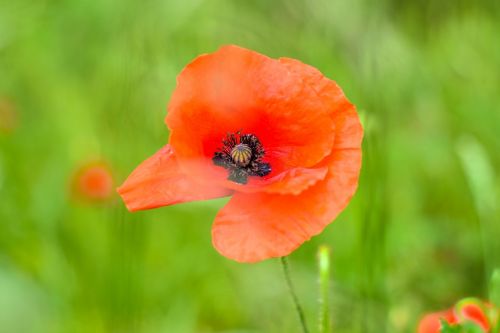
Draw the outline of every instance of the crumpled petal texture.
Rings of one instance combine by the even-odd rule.
[[[175,155],[170,145],[167,145],[137,167],[118,190],[127,207],[131,211],[135,211],[155,208],[173,204],[198,200],[206,200],[230,195],[232,191],[224,188],[202,186],[194,181],[184,174],[180,172]]]
[[[236,193],[216,217],[212,233],[214,246],[223,255],[240,262],[255,262],[268,258],[286,256],[307,240],[321,232],[345,207],[356,190],[361,159],[361,152],[357,150],[336,151],[328,160],[328,173],[325,180],[304,191],[300,195],[258,194]]]

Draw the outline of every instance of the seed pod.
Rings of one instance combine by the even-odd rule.
[[[252,155],[252,151],[250,147],[248,145],[239,143],[241,144],[234,146],[230,153],[231,157],[235,164],[236,164],[243,167],[248,165],[250,163]]]

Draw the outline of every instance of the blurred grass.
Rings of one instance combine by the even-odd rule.
[[[315,256],[318,244],[327,243],[333,250],[333,332],[412,332],[421,313],[447,307],[463,296],[487,297],[490,272],[500,265],[499,240],[500,88],[500,14],[498,1],[372,1],[363,0],[259,1],[199,0],[170,1],[0,0],[0,98],[15,106],[16,120],[12,129],[0,133],[0,332],[226,332],[299,332],[277,261],[271,260],[254,265],[239,265],[220,256],[211,248],[210,223],[225,199],[187,204],[134,214],[127,213],[117,197],[104,206],[75,202],[69,194],[70,178],[78,164],[96,157],[110,162],[120,183],[135,166],[166,142],[168,134],[163,123],[165,108],[179,71],[194,57],[229,43],[251,48],[274,57],[291,56],[319,68],[325,75],[336,80],[357,106],[365,125],[364,162],[359,191],[348,208],[323,234],[304,245],[290,257],[294,278],[311,324],[318,313]],[[0,112],[0,121],[7,122],[5,112]]]

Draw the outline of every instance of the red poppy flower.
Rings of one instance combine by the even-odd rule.
[[[93,201],[105,201],[111,198],[113,193],[114,181],[109,167],[104,162],[91,162],[93,163],[88,163],[79,168],[75,174],[73,181],[73,188],[75,195],[83,199]]]
[[[147,209],[195,200],[201,200],[232,195],[231,201],[216,215],[212,233],[214,246],[222,255],[241,262],[256,262],[267,258],[287,255],[312,236],[318,234],[345,208],[357,187],[361,161],[362,128],[354,107],[347,99],[338,85],[325,77],[317,70],[296,60],[286,58],[272,59],[261,54],[235,46],[225,46],[212,54],[202,55],[189,64],[180,74],[168,108],[166,123],[170,131],[170,142],[138,167],[118,190],[130,211]]]
[[[461,324],[468,322],[475,324],[484,332],[489,332],[491,327],[488,315],[491,312],[497,312],[491,304],[485,303],[475,298],[467,298],[458,302],[453,308],[445,311],[427,314],[421,320],[418,327],[418,333],[439,333],[441,328],[441,320],[445,320],[449,325]]]

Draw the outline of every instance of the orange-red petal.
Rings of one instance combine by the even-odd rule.
[[[329,169],[325,165],[312,168],[293,168],[280,173],[277,175],[270,178],[266,177],[265,179],[254,177],[249,179],[249,183],[243,185],[232,182],[224,182],[225,187],[236,191],[248,193],[263,192],[268,193],[291,194],[296,195],[320,181],[324,179]]]
[[[334,121],[330,115],[332,106],[319,97],[314,88],[305,82],[300,74],[293,72],[279,61],[249,50],[234,46],[226,46],[211,54],[199,57],[189,64],[178,77],[178,84],[170,102],[166,122],[171,131],[170,143],[174,148],[179,159],[179,163],[185,171],[200,181],[213,182],[229,187],[233,186],[227,180],[227,171],[220,167],[214,166],[211,160],[226,134],[239,131],[256,135],[262,143],[266,151],[264,160],[270,163],[273,171],[269,174],[268,180],[285,171],[298,167],[304,168],[313,167],[331,152],[334,139]]]
[[[184,202],[210,199],[230,195],[231,191],[223,188],[211,186],[203,186],[196,182],[186,175],[182,173],[178,166],[177,160],[171,145],[167,145],[137,167],[118,190],[127,207],[130,211],[134,211],[154,208]]]
[[[236,193],[216,217],[212,231],[213,241],[214,246],[222,255],[240,262],[256,262],[267,258],[284,256],[290,253],[304,242],[320,232],[345,208],[357,187],[361,161],[361,149],[350,149],[335,151],[324,163],[329,169],[326,178],[298,195],[288,195],[257,193],[253,194],[243,193]]]
[[[444,320],[450,324],[454,324],[456,321],[453,314],[453,310],[449,310],[445,311],[426,314],[420,321],[417,329],[417,333],[439,333],[441,328],[441,320]]]
[[[475,323],[481,327],[484,332],[488,332],[490,329],[490,324],[487,316],[485,312],[487,308],[484,303],[480,300],[475,298],[465,298],[460,301],[455,305],[454,310],[454,314],[457,319],[461,322],[470,321]]]
[[[316,91],[318,96],[330,107],[330,114],[335,124],[335,134],[334,149],[345,149],[358,148],[361,144],[363,133],[362,127],[355,109],[354,105],[350,103],[339,86],[333,81],[325,77],[320,71],[313,67],[294,59],[286,58],[280,58],[279,61],[289,68],[289,70],[301,76],[305,83],[310,86]]]

